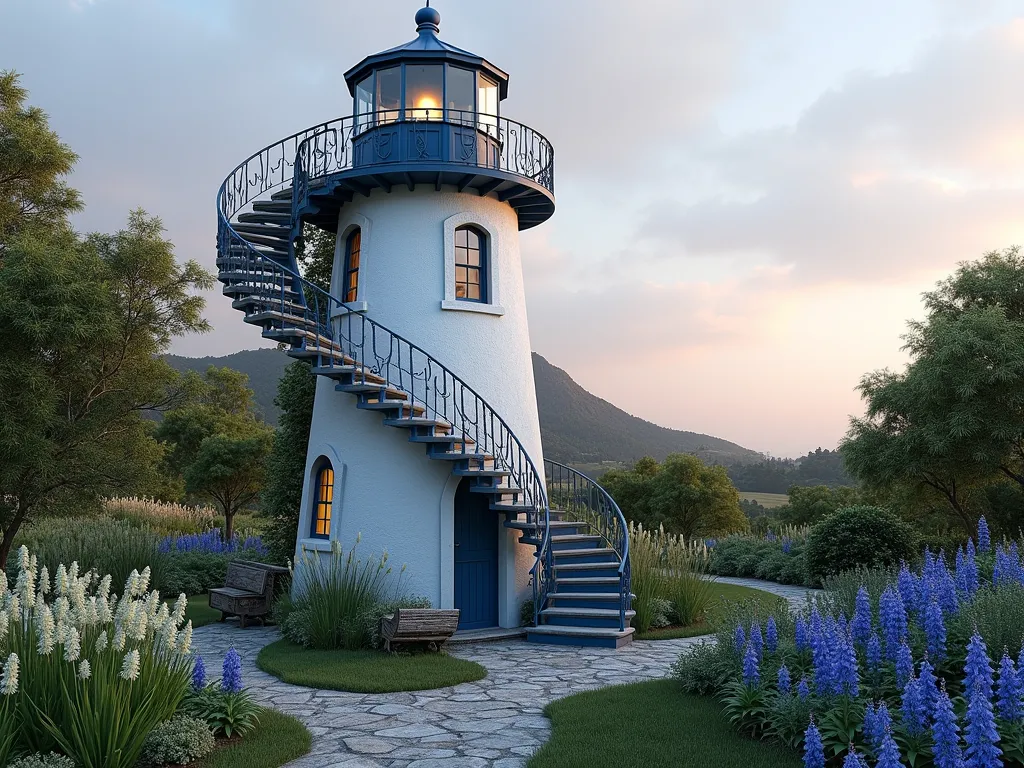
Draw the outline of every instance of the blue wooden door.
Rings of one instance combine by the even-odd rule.
[[[470,493],[469,482],[466,478],[458,487],[455,499],[454,528],[455,555],[454,576],[454,604],[460,611],[459,629],[475,629],[493,627],[498,625],[498,543],[500,514],[489,509],[487,495]]]

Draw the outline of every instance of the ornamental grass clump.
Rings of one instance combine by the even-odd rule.
[[[103,514],[111,519],[126,521],[138,527],[148,527],[164,534],[189,533],[199,533],[213,528],[219,513],[211,506],[190,506],[140,497],[116,497],[107,499],[102,502]]]
[[[5,659],[0,687],[0,765],[14,754],[61,752],[82,768],[130,768],[137,761],[146,737],[156,725],[172,716],[187,690],[191,672],[191,622],[185,623],[186,598],[182,594],[172,608],[162,601],[158,592],[148,590],[150,569],[130,573],[121,596],[112,593],[110,575],[100,578],[93,571],[81,572],[77,563],[56,566],[52,582],[50,573],[25,546],[20,548],[18,580],[12,589],[0,571],[0,658]]]
[[[368,648],[373,643],[366,616],[388,600],[388,581],[392,572],[386,550],[378,559],[363,561],[356,558],[357,543],[346,553],[338,541],[332,541],[330,554],[303,549],[294,567],[294,575],[297,594],[284,616],[283,631],[288,639],[303,646],[322,650]]]

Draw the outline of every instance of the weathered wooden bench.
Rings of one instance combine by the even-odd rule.
[[[228,566],[224,587],[211,589],[209,595],[210,607],[221,611],[221,622],[230,615],[239,616],[240,627],[244,629],[250,617],[258,617],[264,624],[266,615],[270,612],[275,595],[275,579],[288,573],[288,569],[282,567],[247,561],[232,561]]]
[[[460,613],[459,609],[413,609],[396,609],[394,613],[381,617],[380,632],[386,650],[390,651],[393,646],[402,644],[425,643],[435,649],[448,640],[457,629]]]

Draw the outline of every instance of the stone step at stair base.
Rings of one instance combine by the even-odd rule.
[[[635,629],[629,626],[623,631],[607,628],[571,627],[555,625],[542,625],[527,628],[527,641],[532,642],[564,645],[596,647],[619,648],[632,642]]]

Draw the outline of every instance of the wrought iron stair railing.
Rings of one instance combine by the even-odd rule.
[[[582,473],[566,465],[546,459],[544,463],[547,480],[548,500],[551,506],[564,513],[569,520],[589,523],[590,532],[601,536],[605,543],[615,551],[618,557],[620,632],[626,629],[626,615],[631,607],[631,579],[628,525],[618,505],[603,487]],[[550,564],[552,559],[550,536],[545,536],[538,553],[538,560]]]
[[[233,228],[234,217],[272,191],[293,182],[292,205],[299,190],[294,184],[299,146],[308,139],[352,118],[342,118],[299,132],[261,150],[239,164],[225,180],[218,193],[218,264],[230,287],[251,299],[246,316],[266,318],[265,335],[289,342],[315,360],[318,373],[349,371],[358,379],[380,385],[381,398],[390,386],[407,395],[400,408],[402,415],[444,422],[455,435],[472,438],[455,447],[471,461],[483,461],[484,454],[493,460],[495,467],[510,473],[509,485],[516,488],[527,522],[545,530],[544,542],[550,540],[550,518],[545,481],[516,435],[498,413],[461,378],[420,347],[359,312],[350,312],[347,304],[300,276],[292,245],[286,251],[261,251]],[[542,605],[550,585],[550,552],[547,570],[539,548],[537,559],[531,571],[535,605]]]

